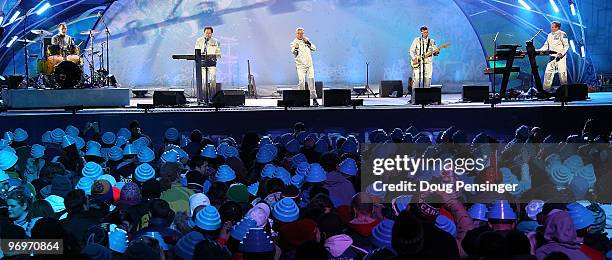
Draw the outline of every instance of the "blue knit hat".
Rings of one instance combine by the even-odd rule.
[[[217,230],[221,228],[221,220],[220,215],[218,211],[214,206],[208,205],[201,209],[196,215],[195,222],[196,226],[204,230],[212,231]]]
[[[123,153],[120,147],[116,146],[112,146],[114,147],[111,147],[108,153],[108,156],[111,161],[118,161],[123,159]]]
[[[101,149],[102,148],[101,144],[96,141],[91,140],[86,142],[86,149],[88,150],[93,148],[97,149]]]
[[[295,155],[294,155],[291,160],[292,166],[295,168],[297,168],[299,164],[300,163],[304,162],[308,162],[307,158],[306,157],[303,153],[299,153]]]
[[[137,155],[138,152],[136,148],[133,144],[129,143],[124,147],[123,151],[123,155]]]
[[[266,164],[263,168],[261,173],[261,177],[263,178],[267,177],[268,178],[273,178],[274,174],[274,173],[276,170],[276,166],[272,164]]]
[[[280,136],[280,138],[279,143],[284,146],[290,141],[295,138],[293,136],[291,133],[285,133]]]
[[[294,201],[290,198],[282,198],[279,202],[275,203],[273,207],[272,214],[277,220],[287,223],[295,221],[299,218],[299,209]]]
[[[162,162],[166,163],[167,162],[179,162],[180,159],[179,154],[176,150],[172,149],[163,153],[161,157]]]
[[[108,181],[111,185],[111,186],[115,187],[117,183],[116,179],[111,175],[107,174],[103,174],[96,179],[99,180],[104,180]]]
[[[313,183],[317,183],[326,181],[326,173],[322,166],[321,165],[317,163],[313,163],[312,165],[311,163],[309,168],[308,173],[305,177],[305,181],[308,182]]]
[[[97,147],[98,146],[94,146],[96,145],[88,147],[88,148],[85,154],[87,156],[91,156],[102,157],[101,148]]]
[[[218,169],[215,176],[216,181],[221,182],[228,182],[233,181],[236,177],[235,171],[229,166],[227,165],[220,165]]]
[[[455,223],[450,219],[444,215],[441,214],[437,216],[435,225],[440,229],[450,234],[454,237],[456,236],[457,229]]]
[[[102,167],[98,164],[94,162],[87,162],[84,166],[81,172],[84,177],[86,177],[90,178],[94,180],[96,179],[103,174],[103,172]]]
[[[174,248],[175,254],[179,257],[184,260],[192,260],[193,258],[195,248],[197,244],[201,241],[205,239],[201,233],[194,231],[192,231],[180,238]]]
[[[262,146],[266,144],[272,144],[274,143],[271,138],[270,136],[263,136],[259,141],[259,145]]]
[[[63,138],[66,134],[63,129],[57,128],[51,131],[51,139],[52,139],[54,143],[62,144]]]
[[[316,141],[314,150],[318,153],[322,154],[328,152],[329,150],[329,142],[327,141],[327,137],[322,137]]]
[[[63,148],[65,148],[70,146],[71,145],[76,145],[76,139],[73,137],[69,135],[65,135],[62,137],[61,146]]]
[[[531,220],[525,220],[527,221],[522,221],[517,224],[516,229],[518,231],[523,233],[527,233],[535,231],[540,226],[537,221]]]
[[[305,179],[303,175],[295,174],[297,175],[292,176],[290,182],[290,184],[298,188],[298,189],[301,188],[304,183],[304,179]]]
[[[139,150],[144,147],[148,147],[150,144],[150,140],[146,137],[142,136],[144,137],[141,137],[132,142],[132,144],[138,147],[138,151]]]
[[[290,153],[299,153],[300,149],[300,143],[298,140],[294,139],[291,140],[285,144],[285,149]]]
[[[404,134],[402,130],[403,129],[398,128],[394,128],[390,134],[390,136],[393,141],[402,141],[403,139]]]
[[[475,203],[470,207],[468,211],[469,215],[473,220],[488,221],[487,216],[487,214],[488,210],[486,205],[481,203]]]
[[[566,206],[569,214],[575,226],[576,230],[583,229],[593,225],[595,218],[593,212],[589,210],[585,207],[579,203],[573,202]]]
[[[120,129],[117,132],[117,137],[122,136],[127,140],[129,140],[132,136],[132,132],[129,132],[131,131],[124,127]]]
[[[290,183],[291,178],[291,174],[284,168],[279,166],[280,167],[276,167],[273,177],[276,178],[281,179],[286,185]]]
[[[394,221],[389,219],[385,219],[374,227],[372,231],[372,235],[371,239],[373,244],[379,248],[388,247],[386,248],[391,248],[391,244],[392,232]]]
[[[242,241],[246,235],[250,228],[254,228],[257,227],[257,222],[247,217],[246,217],[242,219],[242,220],[232,227],[232,229],[230,232],[230,236],[237,240],[238,241]]]
[[[513,209],[511,207],[507,200],[498,200],[493,203],[489,209],[487,216],[489,220],[493,219],[508,220],[516,220],[517,216]]]
[[[349,139],[348,139],[342,144],[341,149],[341,151],[344,153],[348,153],[356,155],[358,152],[358,145],[356,142]]]
[[[396,198],[392,200],[392,204],[397,211],[398,214],[406,210],[407,210],[409,205],[412,200],[413,195],[401,195]]]
[[[594,216],[594,220],[593,224],[590,229],[590,233],[596,234],[605,232],[606,224],[606,213],[599,204],[595,203],[592,203],[586,207],[588,209],[593,212]]]
[[[149,163],[143,163],[136,168],[134,176],[136,180],[143,183],[150,179],[154,178],[156,173],[155,174],[155,169],[148,164]]]
[[[115,143],[116,137],[116,135],[114,133],[110,132],[105,132],[102,136],[101,138],[103,143],[107,145],[111,145]]]
[[[41,145],[37,144],[33,144],[35,145],[32,145],[30,154],[32,158],[37,159],[43,157],[45,153],[45,147]]]
[[[53,143],[53,140],[51,136],[51,131],[46,131],[41,137],[41,142],[46,143]]]
[[[108,235],[109,244],[109,248],[114,251],[116,252],[123,253],[125,252],[128,246],[128,239],[127,232],[121,229],[117,228],[114,228],[116,229],[110,231]]]
[[[75,188],[83,190],[87,195],[91,195],[91,187],[93,186],[94,180],[94,179],[87,177],[81,177],[78,182]]]
[[[75,143],[78,150],[82,150],[85,146],[85,142],[83,138],[77,136],[76,138],[75,136]]]
[[[341,162],[338,167],[338,170],[342,173],[351,176],[356,176],[356,175],[358,171],[357,165],[354,159],[350,158],[347,158]]]
[[[262,146],[261,146],[256,155],[256,161],[263,164],[271,162],[276,156],[276,147],[273,145],[264,145]]]
[[[169,141],[176,141],[178,140],[180,135],[178,130],[177,129],[172,127],[173,128],[169,128],[165,131],[164,138]]]
[[[523,125],[516,129],[515,134],[515,138],[526,139],[530,136],[529,135],[530,130],[528,126],[524,125]]]
[[[296,169],[296,174],[304,176],[308,175],[309,167],[310,169],[310,164],[307,162],[301,162],[303,163],[299,163]]]
[[[28,135],[27,131],[21,128],[16,128],[14,132],[14,141],[18,142],[22,142],[27,140],[28,139]]]
[[[239,155],[239,152],[237,148],[233,146],[228,146],[224,151],[222,155],[225,159],[236,157],[240,156]]]
[[[142,147],[138,153],[137,157],[139,162],[149,163],[155,160],[155,154],[153,150],[148,147],[144,146],[146,147]]]
[[[272,252],[274,247],[273,243],[270,238],[265,232],[262,228],[251,228],[247,233],[244,238],[240,243],[239,247],[239,251],[245,253],[255,253]]]
[[[251,195],[256,196],[258,192],[259,188],[259,182],[254,182],[256,183],[253,183],[247,187],[247,190]]]
[[[216,149],[213,144],[208,144],[202,149],[200,155],[206,158],[217,158],[217,153]]]
[[[76,127],[72,125],[67,125],[65,131],[66,135],[71,135],[69,136],[75,137],[79,136],[80,132],[80,130]]]

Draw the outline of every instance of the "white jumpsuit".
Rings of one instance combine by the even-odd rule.
[[[291,42],[290,47],[295,59],[296,68],[298,77],[298,85],[299,89],[306,89],[306,81],[308,81],[308,88],[310,91],[310,98],[317,98],[315,86],[314,69],[312,57],[312,52],[316,50],[316,46],[310,41],[310,46],[306,44],[304,40],[299,40],[296,38]],[[299,48],[295,49],[296,44]]]
[[[203,56],[206,52],[209,55],[216,54],[218,59],[220,58],[221,54],[220,42],[216,38],[212,37],[208,42],[206,47],[206,41],[205,37],[201,37],[196,40],[195,49],[200,49]],[[211,90],[211,94],[215,90],[216,86],[216,66],[208,67],[208,78],[209,86],[213,87],[208,89]],[[202,71],[202,77],[204,92],[206,88],[205,84],[206,80],[206,68],[203,64]]]
[[[547,64],[544,76],[543,88],[548,91],[552,85],[555,72],[559,72],[560,84],[563,85],[568,83],[567,76],[567,53],[569,49],[568,37],[566,33],[560,30],[556,32],[551,32],[548,36],[546,41],[540,49],[537,50],[541,51],[550,50],[562,54],[562,58],[557,61],[555,60],[556,54],[551,55],[551,61]]]
[[[424,87],[430,87],[431,83],[433,66],[433,56],[425,58],[423,65],[422,65],[417,68],[413,68],[413,88],[421,87],[421,79],[423,76],[421,69],[423,68],[425,73],[424,78]],[[437,49],[436,43],[434,39],[428,38],[416,37],[413,41],[410,48],[410,58],[413,60],[420,55]],[[427,45],[429,41],[429,46]]]

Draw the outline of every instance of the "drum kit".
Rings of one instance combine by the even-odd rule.
[[[80,45],[70,45],[63,47],[59,45],[50,44],[50,39],[51,33],[45,30],[31,30],[31,33],[38,36],[34,40],[22,39],[18,41],[24,43],[27,58],[38,58],[38,73],[33,82],[29,78],[28,71],[26,68],[26,87],[62,89],[87,88],[109,86],[109,80],[108,67],[104,65],[104,58],[108,59],[108,49],[105,56],[104,48],[108,45],[108,40],[101,44],[98,50],[93,43],[95,35],[102,33],[101,31],[93,30],[84,31],[79,34],[84,35],[88,35],[90,40],[91,46],[81,52]],[[42,57],[35,55],[27,55],[27,45],[39,42],[40,40],[43,52]],[[89,75],[85,74],[83,69],[85,62],[89,67]],[[99,66],[96,70],[94,59],[99,58]]]

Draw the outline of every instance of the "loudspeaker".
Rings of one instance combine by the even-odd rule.
[[[351,90],[349,89],[327,89],[323,91],[323,105],[327,107],[338,106],[347,106],[351,105]]]
[[[489,98],[489,86],[478,86],[464,85],[463,87],[462,96],[462,100],[465,102],[483,102]]]
[[[433,87],[429,88],[417,88],[413,89],[414,93],[413,94],[414,104],[421,105],[425,105],[437,103],[437,104],[441,104],[441,88]]]
[[[310,106],[310,91],[308,90],[285,90],[281,93],[283,93],[283,106],[292,107],[306,107]]]
[[[576,101],[586,100],[588,97],[588,88],[586,84],[566,84],[568,85],[563,85],[556,90],[555,95],[555,102],[559,102],[563,101],[567,102]]]
[[[212,99],[213,104],[215,107],[234,106],[243,106],[245,103],[245,94],[244,90],[236,89],[232,90],[228,89],[229,90],[221,90],[215,93]]]
[[[316,81],[315,83],[315,87],[317,98],[322,98],[323,96],[323,82],[319,81]],[[308,90],[308,82],[305,82],[305,85]]]
[[[400,80],[390,80],[386,81],[384,80],[382,81],[381,82],[381,90],[380,88],[381,97],[390,97],[392,93],[396,91],[397,95],[392,97],[402,97],[403,95],[403,90],[402,81]]]
[[[154,91],[153,98],[153,102],[155,106],[181,106],[186,104],[187,102],[184,92],[184,90],[166,90],[162,91]]]

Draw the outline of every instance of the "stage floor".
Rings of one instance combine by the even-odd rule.
[[[358,97],[364,100],[364,106],[359,106],[355,109],[421,109],[421,106],[408,104],[410,97],[394,98],[383,98],[365,97]],[[255,99],[246,99],[245,106],[220,108],[223,111],[260,111],[283,110],[285,108],[277,106],[278,97],[267,97]],[[478,109],[489,108],[491,104],[485,104],[482,102],[469,103],[461,101],[461,94],[442,94],[442,105],[430,105],[426,108],[438,109],[442,108],[447,109]],[[143,109],[136,108],[138,104],[153,104],[153,99],[150,97],[146,98],[131,98],[130,102],[130,106],[122,108],[89,108],[81,110],[77,113],[97,114],[96,113],[112,114],[121,113],[142,113]],[[567,106],[608,106],[612,105],[612,92],[601,92],[597,93],[589,93],[589,100],[581,101],[570,102]],[[496,105],[497,108],[506,108],[549,107],[560,106],[560,103],[551,101],[531,100],[525,100],[521,101],[506,101]],[[148,113],[187,112],[215,112],[215,108],[198,107],[194,99],[188,98],[189,103],[185,107],[161,108],[151,109]],[[1,115],[21,115],[69,113],[62,109],[33,109],[31,110],[8,110]],[[291,110],[325,110],[352,109],[352,107],[330,107],[321,106],[317,107],[302,107],[288,108]],[[319,98],[319,104],[324,103]]]

